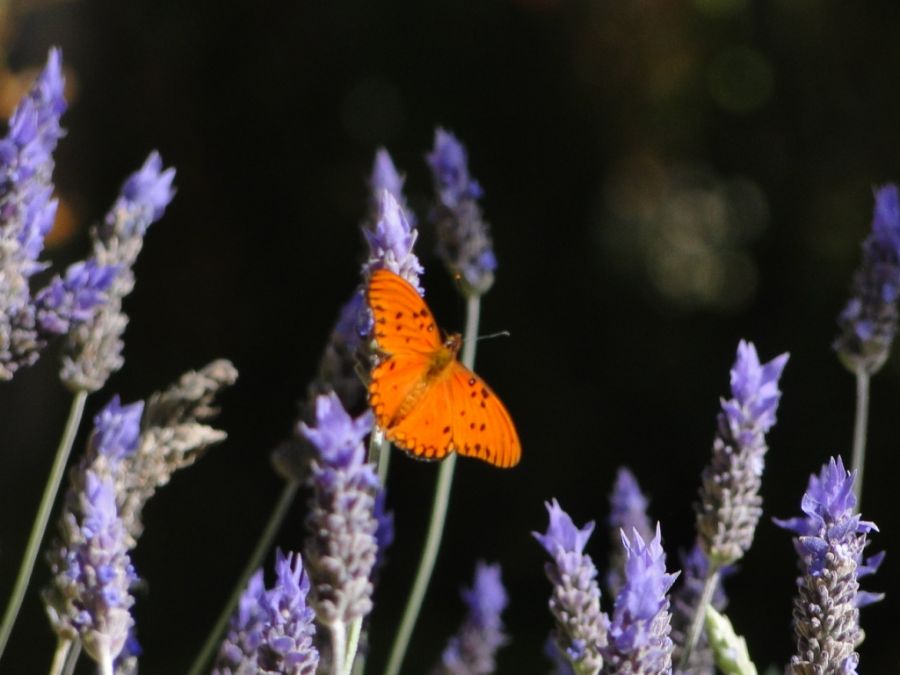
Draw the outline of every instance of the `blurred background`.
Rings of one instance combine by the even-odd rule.
[[[769,519],[796,515],[809,474],[835,453],[849,458],[855,385],[830,348],[871,218],[873,186],[900,178],[900,3],[835,3],[818,0],[600,0],[229,2],[44,0],[0,3],[0,111],[6,119],[55,44],[62,46],[69,101],[54,175],[61,207],[47,253],[60,266],[87,254],[89,225],[103,217],[124,178],[155,148],[176,171],[177,196],[162,221],[151,229],[136,268],[137,289],[127,300],[126,367],[87,403],[90,417],[115,393],[132,402],[220,356],[233,360],[241,378],[222,398],[218,424],[230,437],[160,492],[145,511],[146,530],[133,559],[146,584],[135,605],[143,674],[184,671],[223,603],[281,489],[268,452],[289,434],[339,307],[359,281],[368,176],[375,150],[384,145],[407,177],[406,195],[422,221],[418,247],[430,304],[446,329],[462,329],[463,305],[439,260],[425,215],[432,197],[425,157],[438,124],[456,133],[469,149],[471,170],[483,187],[499,265],[495,286],[483,300],[482,333],[508,330],[512,337],[480,344],[477,368],[504,399],[519,427],[525,455],[520,467],[506,473],[474,461],[460,461],[442,551],[404,672],[427,672],[464,615],[458,588],[470,584],[476,559],[500,562],[511,601],[505,617],[512,643],[499,654],[500,673],[547,673],[541,649],[550,626],[543,551],[529,532],[546,528],[544,501],[556,496],[578,524],[594,518],[599,525],[588,549],[602,571],[609,552],[608,496],[618,465],[629,464],[649,496],[651,516],[660,519],[671,569],[692,541],[694,501],[739,338],[754,340],[763,359],[790,351],[763,487],[766,511],[753,548],[728,583],[729,614],[760,668],[785,663],[792,652],[791,609],[796,571],[791,539]],[[5,602],[68,408],[69,396],[58,382],[55,348],[0,388],[0,597]],[[871,673],[897,672],[900,657],[895,618],[900,607],[900,518],[896,490],[900,357],[895,355],[874,379],[863,516],[881,525],[870,550],[888,550],[883,570],[864,587],[888,593],[886,601],[863,610],[862,670]],[[396,456],[387,487],[398,530],[372,614],[372,673],[383,665],[418,559],[438,466]],[[41,562],[3,665],[4,673],[44,672],[55,645],[37,595],[48,573]],[[278,537],[279,547],[300,550],[305,506],[300,499]]]

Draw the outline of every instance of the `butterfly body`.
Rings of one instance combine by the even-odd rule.
[[[521,450],[517,433],[507,410],[482,379],[457,360],[462,341],[460,334],[450,334],[443,341],[429,309],[413,287],[401,277],[387,270],[377,270],[372,274],[366,296],[374,318],[373,333],[380,357],[369,386],[369,399],[378,424],[395,445],[422,459],[441,459],[452,451],[479,458],[501,467],[513,466],[519,461]]]

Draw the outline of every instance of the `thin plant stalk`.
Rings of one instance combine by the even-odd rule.
[[[75,641],[68,653],[62,675],[73,675],[82,650],[82,646],[80,640]]]
[[[695,611],[683,648],[678,670],[687,671],[690,656],[698,641],[705,621],[707,610],[710,604],[720,576],[719,569],[711,561],[709,570],[698,605]]]
[[[49,671],[49,675],[64,675],[74,641],[60,638],[58,639],[52,663]]]
[[[346,624],[340,621],[330,624],[331,644],[332,652],[331,675],[344,675],[344,666],[347,656],[346,643],[347,645]]]
[[[369,461],[375,461],[377,465],[377,473],[380,486],[385,487],[388,473],[391,447],[389,441],[385,438],[384,433],[380,428],[376,427],[371,434],[369,449]]]
[[[870,374],[861,367],[856,372],[856,404],[853,439],[852,462],[852,470],[857,474],[853,486],[856,499],[856,508],[859,509],[861,505],[861,496],[863,484],[863,472],[865,461],[869,399]]]
[[[343,671],[341,675],[352,675],[354,667],[355,658],[358,647],[361,630],[363,621],[362,617],[358,617],[351,623],[349,636],[347,644],[347,657],[346,657]]]
[[[0,629],[0,657],[1,659],[19,612],[28,586],[53,507],[82,417],[88,392],[80,389],[73,397],[68,417],[30,534],[21,566],[8,604],[5,611]]]
[[[430,581],[439,549],[446,517],[457,456],[454,452],[441,463],[427,536],[417,572],[402,618],[400,626],[394,639],[385,675],[398,675]],[[472,296],[467,299],[465,336],[463,344],[462,363],[470,368],[474,367],[480,311],[480,297]]]
[[[233,590],[189,671],[189,675],[199,675],[212,657],[221,640],[223,634],[238,602],[254,572],[259,568],[285,518],[299,487],[298,482],[292,481],[286,484],[277,503],[270,516],[267,524]]]

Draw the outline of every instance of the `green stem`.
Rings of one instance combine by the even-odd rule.
[[[343,622],[339,621],[330,626],[332,655],[331,664],[331,675],[343,675],[344,671],[344,661],[346,657],[346,626]]]
[[[678,669],[683,672],[687,670],[691,654],[699,639],[705,620],[707,607],[709,606],[719,580],[719,568],[710,562],[709,571],[705,581],[702,593],[688,632],[686,641],[683,647]]]
[[[384,490],[388,473],[391,447],[389,441],[385,438],[383,430],[376,426],[373,431],[370,438],[369,461],[374,461],[377,465],[377,472],[379,483]]]
[[[31,577],[40,547],[65,470],[83,413],[88,391],[81,390],[74,395],[68,417],[32,528],[18,575],[0,627],[0,657],[1,659],[19,612]]]
[[[261,564],[285,518],[300,484],[293,481],[286,484],[268,522],[234,588],[198,655],[195,659],[189,671],[189,675],[199,675],[212,657],[213,653],[218,646],[222,635],[240,598],[243,593],[250,578]]]
[[[398,675],[430,581],[439,549],[445,523],[452,483],[457,457],[454,452],[441,463],[427,536],[417,572],[391,651],[384,675]],[[466,325],[462,359],[463,364],[470,368],[474,365],[480,310],[480,297],[467,298]]]
[[[344,665],[344,670],[342,675],[352,675],[356,654],[358,647],[363,618],[358,616],[351,625]]]
[[[82,645],[80,640],[76,640],[71,649],[70,649],[66,658],[65,668],[63,670],[63,675],[73,675],[82,649]]]
[[[59,638],[57,644],[52,663],[47,675],[63,675],[73,642],[70,640]]]
[[[853,440],[852,469],[856,474],[854,485],[854,491],[857,501],[856,508],[857,512],[860,510],[866,447],[868,409],[869,405],[869,391],[870,375],[862,368],[856,371],[856,405]]]

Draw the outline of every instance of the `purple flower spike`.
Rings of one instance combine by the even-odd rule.
[[[660,529],[657,523],[655,538],[646,543],[635,529],[630,540],[623,530],[621,534],[622,543],[626,552],[625,583],[616,600],[612,621],[609,630],[609,644],[603,653],[609,672],[654,675],[671,674],[673,643],[669,636],[670,620],[668,593],[678,574],[666,574],[665,554],[662,548]]]
[[[63,640],[80,639],[87,653],[97,662],[111,664],[124,647],[133,623],[129,610],[134,602],[129,590],[137,579],[127,551],[128,539],[126,529],[117,512],[115,487],[110,480],[100,478],[87,471],[84,490],[63,516],[60,523],[61,546],[52,550],[50,560],[53,579],[45,597],[46,608],[54,629]]]
[[[859,659],[856,649],[865,637],[859,626],[859,608],[882,598],[878,595],[859,591],[859,578],[876,571],[883,557],[883,553],[863,560],[868,533],[878,530],[873,523],[861,520],[855,511],[856,501],[852,490],[855,474],[846,471],[840,458],[832,459],[822,469],[819,476],[812,475],[801,503],[805,517],[775,521],[778,525],[795,533],[794,545],[798,555],[801,574],[793,611],[796,653],[791,662],[791,672],[799,675],[812,672],[856,673]]]
[[[116,201],[101,225],[92,229],[94,256],[99,265],[114,266],[119,269],[108,290],[108,301],[89,319],[69,332],[60,378],[73,391],[96,391],[103,386],[111,374],[121,368],[124,362],[122,355],[123,346],[122,337],[129,318],[122,312],[122,300],[132,291],[135,281],[132,268],[143,246],[143,239],[149,226],[161,217],[174,194],[172,183],[175,173],[171,168],[163,170],[161,157],[153,151],[139,170],[127,178]]]
[[[761,363],[752,343],[740,341],[736,360],[731,372],[731,388],[733,398],[721,401],[722,412],[718,415],[718,429],[715,437],[711,462],[703,471],[699,503],[696,507],[698,533],[704,552],[716,569],[735,562],[750,548],[761,511],[761,499],[759,492],[767,448],[765,435],[775,423],[777,409],[781,394],[777,384],[789,355],[783,354],[765,364]]]
[[[94,419],[94,430],[89,443],[88,455],[95,457],[105,457],[111,460],[120,460],[131,454],[137,449],[141,430],[140,425],[144,407],[143,400],[123,407],[118,396],[114,396],[111,400],[97,415]]]
[[[647,512],[648,500],[642,493],[635,477],[626,467],[620,467],[610,498],[611,510],[609,520],[610,533],[637,531],[645,541],[651,540],[653,533]],[[611,549],[609,571],[607,577],[607,588],[613,596],[617,595],[624,582],[624,571],[626,559],[625,551],[620,546],[620,538],[615,536]]]
[[[456,636],[451,639],[442,655],[441,664],[433,670],[434,675],[488,675],[496,670],[495,656],[498,649],[509,641],[503,632],[501,616],[509,601],[502,583],[500,566],[479,562],[476,567],[475,580],[472,588],[463,590],[462,597],[469,609],[468,615]]]
[[[388,191],[395,199],[401,207],[410,226],[414,228],[416,224],[415,214],[408,208],[403,191],[405,179],[398,171],[390,155],[386,149],[380,148],[376,153],[369,183],[373,200],[373,211],[377,214],[378,209],[377,202],[377,196],[384,190]]]
[[[87,261],[73,264],[68,268],[65,278],[56,277],[36,295],[35,300],[39,325],[43,331],[49,334],[62,334],[68,332],[72,323],[86,321],[92,317],[95,309],[106,301],[106,292],[112,283],[118,270],[116,266],[100,266],[92,259]]]
[[[545,572],[553,587],[548,607],[556,620],[555,639],[559,648],[569,659],[576,674],[597,674],[603,666],[602,650],[607,646],[608,617],[600,611],[600,591],[596,581],[597,570],[590,557],[583,553],[584,547],[594,528],[593,521],[580,529],[576,527],[570,517],[555,500],[546,504],[550,519],[546,534],[532,533],[554,560],[546,564]]]
[[[364,436],[371,430],[372,420],[368,413],[354,420],[346,413],[335,394],[317,398],[315,428],[301,424],[301,432],[316,448],[317,456],[312,463],[313,494],[307,524],[310,535],[306,548],[306,559],[313,584],[313,605],[320,620],[331,631],[333,644],[343,645],[347,629],[354,620],[363,618],[372,610],[372,574],[377,555],[376,533],[379,525],[375,513],[375,498],[380,486],[372,464],[365,463]]]
[[[276,554],[276,582],[270,590],[264,589],[262,569],[254,575],[241,598],[227,636],[222,645],[213,671],[213,675],[242,675],[246,673],[281,673],[293,675],[313,675],[318,667],[319,655],[313,643],[315,635],[314,614],[306,601],[310,585],[299,554],[283,555],[279,550]]]
[[[387,190],[383,189],[375,195],[376,203],[376,216],[373,228],[363,230],[370,249],[369,259],[363,268],[366,275],[376,269],[385,268],[404,278],[422,294],[424,293],[419,284],[419,276],[424,270],[413,251],[418,234],[395,196]]]
[[[871,232],[863,244],[863,260],[853,279],[851,297],[838,319],[840,333],[833,345],[843,363],[853,372],[873,373],[880,369],[888,357],[897,328],[898,318],[897,300],[900,295],[900,194],[896,185],[889,184],[875,190],[875,204]]]
[[[10,380],[17,370],[36,361],[49,336],[36,316],[38,310],[32,299],[28,281],[34,274],[47,266],[37,260],[43,249],[45,237],[53,225],[57,203],[52,198],[53,152],[63,133],[59,120],[65,108],[60,52],[54,48],[49,55],[47,63],[28,93],[20,101],[10,119],[7,135],[0,140],[0,280],[0,380]],[[49,328],[59,328],[54,322],[49,322]]]
[[[438,239],[438,253],[452,273],[461,275],[467,293],[477,295],[485,293],[493,283],[497,262],[495,257],[487,223],[484,219],[478,201],[484,193],[478,184],[469,174],[466,150],[453,134],[439,128],[436,132],[433,150],[426,158],[431,169],[437,201],[432,217],[437,229]]]

